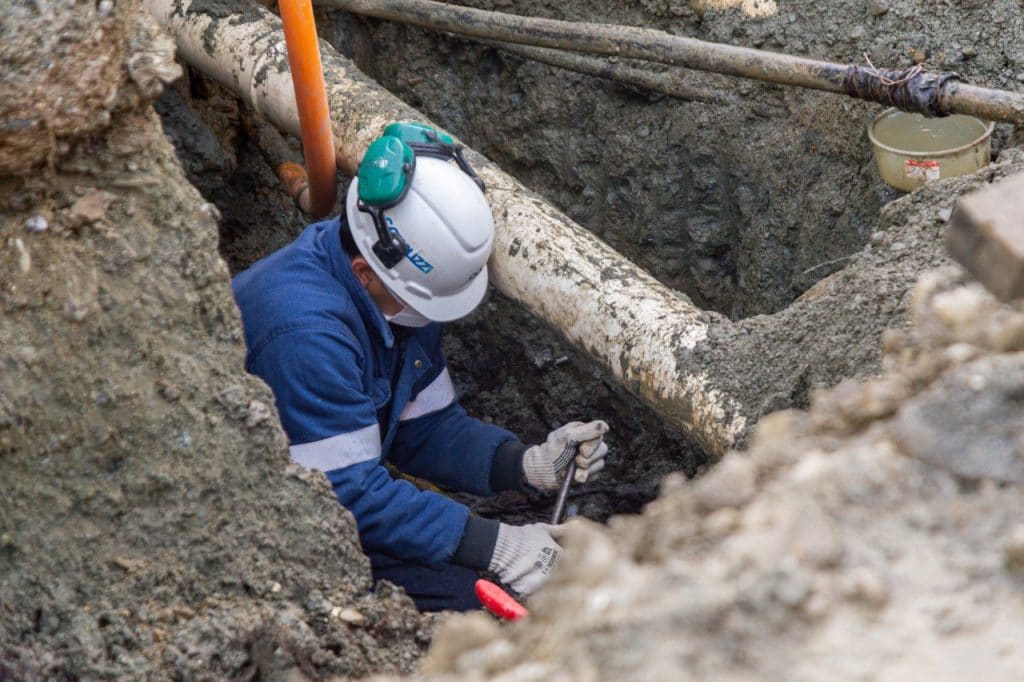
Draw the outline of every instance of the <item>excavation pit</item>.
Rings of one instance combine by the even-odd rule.
[[[561,71],[450,37],[324,12],[324,35],[381,81],[707,311],[708,345],[677,359],[712,370],[757,416],[796,405],[812,410],[767,417],[749,450],[720,467],[684,433],[623,388],[613,374],[510,299],[495,293],[475,315],[449,330],[448,352],[460,397],[471,413],[508,426],[532,442],[566,419],[597,415],[613,423],[607,475],[570,498],[580,516],[598,520],[566,544],[571,566],[533,608],[534,627],[499,628],[478,619],[453,619],[422,670],[475,681],[530,671],[625,679],[749,678],[816,679],[962,675],[955,654],[966,649],[985,679],[1020,679],[1021,494],[1017,484],[962,478],[947,468],[970,443],[949,436],[992,423],[982,442],[1012,462],[1020,439],[1022,326],[1019,306],[1001,306],[950,266],[940,239],[956,198],[1024,169],[1009,128],[996,127],[993,164],[977,174],[934,183],[900,199],[875,178],[863,129],[876,110],[838,97],[683,74],[730,97],[683,102]],[[5,491],[0,519],[0,675],[17,679],[191,677],[290,679],[412,672],[435,632],[399,590],[373,590],[354,526],[320,477],[291,466],[266,385],[243,373],[241,332],[227,276],[290,241],[309,220],[294,209],[247,136],[238,100],[193,71],[157,104],[164,132],[148,101],[173,68],[167,38],[128,1],[53,10],[47,3],[19,6],[0,47],[17,95],[0,98],[19,117],[0,126],[5,155],[0,230],[0,453]],[[516,12],[648,25],[715,40],[847,60],[896,64],[922,58],[993,86],[1008,88],[1024,67],[1017,2],[955,3],[923,11],[911,0],[821,3],[800,0],[751,17],[736,3],[518,3]],[[524,520],[546,520],[551,498],[470,500],[481,512]],[[228,2],[202,3],[214,15],[230,16]]]

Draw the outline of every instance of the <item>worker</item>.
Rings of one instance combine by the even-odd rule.
[[[559,527],[541,524],[512,525],[471,515],[466,505],[392,475],[385,465],[445,489],[489,496],[507,490],[556,490],[576,452],[576,481],[585,481],[605,467],[607,425],[603,421],[571,422],[551,432],[544,442],[527,448],[511,432],[468,416],[458,401],[441,347],[442,323],[466,316],[480,303],[487,289],[487,261],[493,245],[493,219],[479,179],[451,138],[421,124],[397,123],[369,147],[348,190],[343,216],[309,225],[296,240],[235,276],[232,289],[242,314],[247,349],[246,368],[271,386],[295,463],[324,472],[339,502],[353,513],[375,580],[386,579],[403,587],[421,610],[468,610],[480,607],[473,590],[480,572],[488,572],[521,596],[530,595],[545,582],[560,557]]]

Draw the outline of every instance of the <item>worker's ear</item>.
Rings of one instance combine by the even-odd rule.
[[[357,256],[351,260],[351,265],[353,272],[364,288],[368,288],[377,278],[376,275],[363,256]]]

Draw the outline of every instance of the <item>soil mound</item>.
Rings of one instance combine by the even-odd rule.
[[[664,480],[661,496],[638,517],[615,517],[606,528],[580,521],[568,543],[566,567],[532,600],[530,624],[502,629],[482,617],[459,617],[443,625],[423,667],[437,679],[696,680],[965,679],[1019,680],[1024,673],[1022,582],[1024,566],[1024,450],[1024,304],[1003,305],[952,265],[923,274],[912,291],[910,328],[884,334],[883,374],[865,382],[848,381],[815,395],[809,412],[785,411],[761,419],[749,452],[729,454],[713,471],[693,483],[676,474]],[[999,166],[975,177],[938,183],[887,207],[888,230],[872,241],[877,244],[941,225],[936,204],[994,175],[1024,172],[1024,152],[1011,150]]]
[[[217,211],[189,184],[148,102],[179,70],[171,60],[174,49],[135,2],[32,4],[18,10],[18,40],[0,42],[4,75],[0,192],[0,367],[0,679],[209,679],[279,677],[298,670],[313,676],[410,670],[430,636],[430,626],[400,591],[385,587],[372,594],[368,562],[360,550],[354,520],[337,504],[324,479],[291,465],[268,388],[244,373],[241,331],[224,264],[217,252]],[[14,136],[10,113],[47,110],[50,122],[29,122]],[[19,108],[25,93],[42,95],[38,110]]]

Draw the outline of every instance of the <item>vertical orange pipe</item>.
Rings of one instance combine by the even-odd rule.
[[[311,0],[278,0],[285,36],[289,63],[294,87],[306,165],[309,177],[309,212],[316,217],[327,216],[334,207],[337,193],[335,151],[315,23]]]

